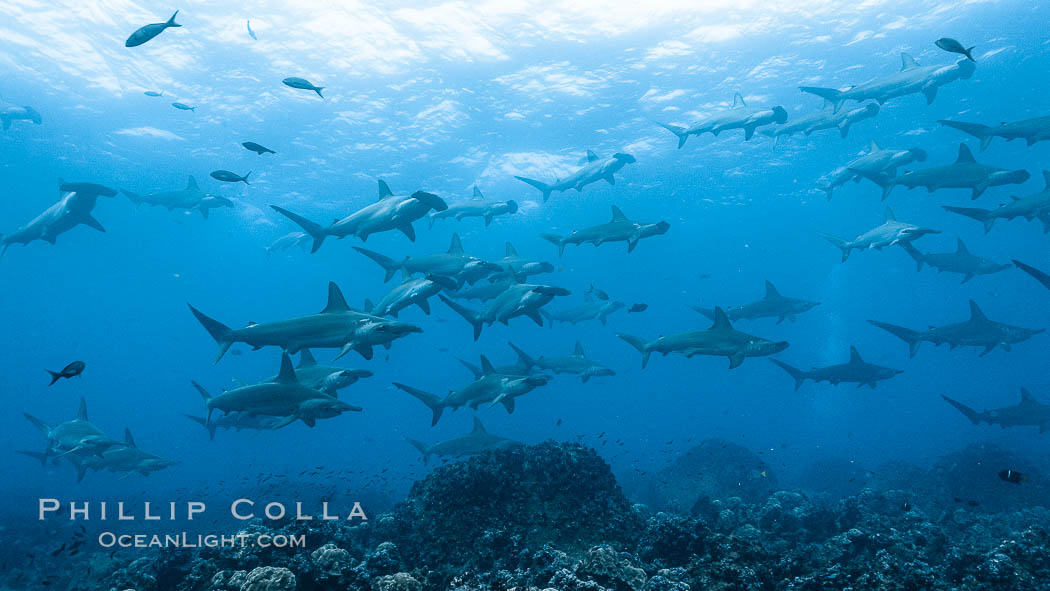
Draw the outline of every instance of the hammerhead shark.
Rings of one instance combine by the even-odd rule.
[[[910,357],[915,356],[922,342],[931,342],[936,346],[947,344],[952,349],[962,346],[983,347],[982,357],[998,347],[1010,352],[1013,344],[1025,341],[1046,329],[1029,329],[989,320],[974,301],[970,300],[971,318],[966,321],[939,327],[933,326],[924,331],[918,331],[878,321],[870,320],[868,322],[896,336],[908,344]]]
[[[1021,388],[1021,401],[1016,405],[986,410],[979,412],[951,398],[942,395],[943,399],[958,410],[975,425],[985,422],[991,425],[998,424],[1002,428],[1021,426],[1038,426],[1040,434],[1050,430],[1050,405],[1040,403],[1027,389]]]

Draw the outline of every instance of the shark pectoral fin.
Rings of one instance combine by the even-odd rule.
[[[81,218],[80,223],[81,223],[99,231],[104,233],[106,231],[99,221],[89,214],[86,214]]]
[[[632,235],[628,240],[628,253],[633,251],[637,245],[639,239],[639,235]]]
[[[525,312],[525,315],[532,319],[538,326],[543,327],[543,320],[541,315],[540,315],[538,310],[533,309]]]
[[[609,174],[604,175],[604,179],[611,185],[615,185],[615,179],[613,175],[614,174],[609,173]]]
[[[431,312],[428,300],[424,299],[419,299],[415,303],[426,315],[430,315]]]
[[[280,421],[274,424],[271,428],[271,430],[275,430],[280,429],[289,425],[295,422],[299,418],[295,415],[289,415],[291,416],[285,417]]]
[[[312,428],[316,426],[316,421],[314,418],[310,417],[301,417],[301,419],[308,427]]]
[[[995,349],[995,345],[990,345],[985,348],[978,356],[983,357]]]
[[[514,413],[515,407],[515,398],[511,397],[502,399],[502,403],[509,414]]]
[[[398,231],[399,230],[408,237],[410,241],[415,242],[416,236],[413,226],[409,223],[404,223],[397,226]],[[364,238],[361,239],[364,240]]]
[[[925,95],[927,104],[931,104],[936,99],[938,87],[933,84],[929,84],[922,89],[923,94]]]
[[[745,350],[741,350],[736,352],[729,356],[730,365],[728,369],[733,369],[737,367],[742,364],[745,358]]]

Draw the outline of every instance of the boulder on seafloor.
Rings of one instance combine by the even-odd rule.
[[[698,502],[705,503],[713,500],[737,497],[749,503],[761,503],[777,488],[777,480],[766,463],[754,453],[743,447],[722,439],[707,439],[679,456],[673,463],[656,474],[650,486],[650,502],[655,509],[685,513],[690,512]]]
[[[404,562],[416,565],[486,568],[504,556],[530,548],[538,549],[548,542],[564,549],[585,548],[601,543],[629,543],[642,528],[642,519],[634,511],[618,485],[608,465],[593,449],[576,444],[547,442],[533,446],[518,446],[485,454],[439,468],[413,486],[408,498],[394,509],[394,534]]]

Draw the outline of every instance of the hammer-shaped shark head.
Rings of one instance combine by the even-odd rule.
[[[909,150],[915,162],[923,162],[927,160],[928,155],[926,151],[920,148],[915,147]]]
[[[626,164],[632,164],[637,162],[636,158],[630,154],[622,153],[614,153],[613,158],[622,162]]]
[[[782,124],[786,122],[788,118],[788,114],[786,110],[781,106],[777,106],[772,109],[774,116],[774,122],[778,124]]]
[[[757,339],[747,344],[747,352],[748,356],[763,356],[772,355],[783,351],[788,348],[789,343],[785,341],[781,341],[775,342],[762,339]]]
[[[902,235],[908,236],[909,238],[914,239],[927,234],[939,234],[943,232],[935,229],[916,226],[900,229]]]

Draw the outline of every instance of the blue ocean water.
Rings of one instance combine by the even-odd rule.
[[[1046,438],[1034,428],[975,427],[940,398],[944,394],[980,409],[1014,405],[1023,386],[1047,402],[1046,334],[979,358],[977,350],[925,346],[911,359],[903,342],[865,322],[870,318],[916,328],[965,320],[973,298],[992,319],[1037,329],[1050,326],[1046,289],[1015,269],[959,283],[959,276],[922,270],[899,248],[853,253],[847,262],[817,232],[852,237],[880,224],[887,205],[902,219],[943,231],[915,242],[922,251],[951,252],[960,237],[974,253],[1006,264],[1013,258],[1050,270],[1042,224],[1015,219],[985,234],[977,222],[943,211],[942,205],[989,207],[1042,190],[1050,143],[994,140],[984,152],[973,138],[935,123],[947,118],[994,124],[1046,115],[1047,5],[1007,1],[924,5],[910,2],[640,7],[627,4],[538,3],[517,8],[461,3],[329,11],[310,5],[191,3],[181,7],[180,24],[139,48],[121,43],[139,25],[167,19],[168,6],[0,3],[0,93],[6,105],[32,105],[43,124],[17,121],[0,134],[1,232],[11,232],[57,201],[59,178],[146,193],[183,188],[192,175],[206,193],[231,199],[235,207],[200,213],[133,205],[124,195],[100,198],[94,213],[107,232],[79,226],[49,244],[13,245],[0,261],[4,409],[0,416],[0,494],[15,500],[9,519],[32,524],[38,497],[89,499],[222,496],[251,491],[263,474],[289,475],[302,490],[333,485],[316,470],[340,470],[343,486],[381,509],[397,501],[428,469],[405,437],[432,443],[467,433],[475,413],[463,408],[430,427],[428,408],[391,385],[395,380],[441,395],[472,379],[456,358],[512,363],[508,340],[537,355],[569,355],[576,341],[617,375],[587,381],[563,375],[518,400],[514,415],[499,407],[476,411],[490,432],[525,442],[579,440],[600,450],[631,497],[644,500],[646,476],[698,441],[718,436],[756,451],[787,482],[817,460],[839,457],[871,471],[891,459],[925,466],[972,443],[988,443],[1045,463]],[[274,431],[220,432],[215,439],[181,415],[203,413],[192,379],[214,392],[277,374],[281,352],[238,345],[214,366],[215,345],[187,309],[187,302],[232,327],[314,313],[325,306],[328,281],[338,283],[352,306],[387,293],[382,269],[350,248],[361,245],[396,259],[446,251],[455,231],[469,254],[497,261],[509,240],[523,256],[554,263],[557,272],[533,279],[572,290],[549,308],[579,304],[592,283],[620,302],[649,304],[645,313],[616,312],[608,321],[540,328],[524,317],[486,328],[475,343],[468,324],[435,298],[430,316],[410,307],[400,317],[423,328],[367,361],[352,352],[336,364],[375,372],[341,394],[365,411]],[[735,92],[760,109],[783,105],[791,121],[821,108],[821,98],[798,92],[799,85],[841,88],[897,72],[904,51],[923,65],[950,65],[960,58],[933,45],[943,35],[977,46],[975,74],[943,86],[930,106],[920,93],[892,99],[843,138],[833,130],[772,140],[760,134],[746,142],[739,130],[690,138],[683,147],[655,122],[685,125],[731,105]],[[802,368],[845,362],[852,344],[871,362],[905,371],[874,389],[808,383],[797,393],[789,376],[766,359],[752,358],[730,371],[725,357],[654,356],[646,369],[617,332],[655,337],[711,326],[688,305],[732,306],[761,298],[765,279],[789,296],[822,302],[793,322],[738,320],[736,329],[791,344],[777,358]],[[415,222],[415,243],[396,231],[326,243],[318,252],[267,252],[265,246],[298,227],[269,208],[276,204],[321,222],[342,217],[376,200],[379,178],[400,194],[426,189],[451,203],[469,198],[475,185],[491,200],[517,200],[521,210],[485,226],[481,220]],[[872,182],[846,183],[829,202],[815,184],[822,175],[864,154],[872,140],[887,148],[923,148],[930,157],[909,170],[952,163],[965,142],[979,162],[1032,172],[1026,184],[991,188],[974,204],[967,190],[895,190],[884,204]],[[15,450],[43,451],[44,441],[22,411],[54,423],[73,418],[84,396],[91,420],[115,439],[128,427],[141,448],[180,463],[149,477],[92,472],[80,484],[68,463],[43,467]],[[568,246],[563,256],[540,237],[606,222],[614,204],[633,220],[670,223],[668,234],[642,240],[629,255],[624,244]],[[541,194],[513,176],[552,180],[575,170],[588,149],[603,157],[622,151],[638,158],[614,178],[541,200]],[[88,364],[83,376],[48,386],[47,373],[79,358]],[[324,87],[324,98],[280,84],[291,75]],[[222,184],[208,175],[218,169],[250,174],[249,184]],[[238,144],[256,141],[277,153],[258,156]],[[336,352],[314,352],[327,363]]]

